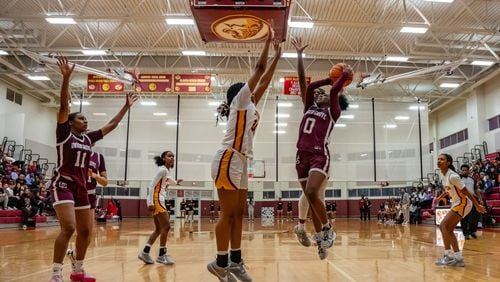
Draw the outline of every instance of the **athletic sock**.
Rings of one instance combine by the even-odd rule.
[[[143,250],[143,252],[148,253],[150,252],[151,246],[150,244],[146,244]]]
[[[167,248],[164,246],[160,246],[159,252],[159,256],[162,256],[166,254],[167,252]]]
[[[218,252],[216,260],[217,266],[221,267],[222,268],[226,268],[228,265],[228,253],[226,252]]]
[[[232,262],[237,264],[241,262],[241,249],[236,249],[238,250],[231,250],[230,255],[231,259],[231,263]]]

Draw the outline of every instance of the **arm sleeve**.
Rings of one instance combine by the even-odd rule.
[[[166,172],[167,184],[170,185],[177,185],[177,180],[175,180],[175,179],[171,177],[170,172],[168,169]]]
[[[105,161],[104,158],[102,154],[99,154],[99,167],[98,169],[99,173],[103,172],[107,172],[106,171]]]
[[[91,143],[94,143],[102,139],[103,139],[103,135],[101,130],[100,129],[98,130],[92,131],[88,133],[87,134],[87,135],[91,141]]]
[[[148,206],[153,206],[154,204],[153,197],[155,192],[155,188],[158,187],[159,182],[167,175],[167,170],[163,168],[159,169],[156,175],[152,181],[151,182],[148,188],[147,203]]]
[[[233,100],[232,103],[237,110],[243,110],[247,108],[248,104],[252,103],[251,102],[251,96],[252,94],[248,85],[249,84],[245,84],[240,90]]]
[[[313,82],[310,83],[307,88],[306,95],[304,103],[304,112],[306,112],[314,103],[314,90],[320,87],[331,84],[331,82],[332,82],[330,78],[326,79]]]
[[[70,136],[71,132],[71,128],[69,124],[69,121],[64,122],[66,123],[57,123],[56,132],[56,141],[57,143],[61,143],[63,142]]]
[[[450,176],[449,182],[461,190],[464,189],[465,185],[464,184],[458,175],[454,175]]]

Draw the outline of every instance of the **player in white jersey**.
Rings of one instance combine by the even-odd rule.
[[[457,239],[454,234],[454,230],[459,221],[469,213],[473,204],[477,211],[481,213],[485,213],[485,208],[477,201],[475,197],[468,192],[452,164],[453,160],[451,156],[447,154],[440,154],[438,157],[437,165],[441,172],[441,179],[444,191],[442,195],[435,199],[437,203],[446,193],[450,196],[452,204],[451,209],[442,221],[439,227],[441,231],[445,248],[443,257],[436,262],[436,265],[444,265],[465,267],[465,264],[462,255],[462,253],[459,249]]]
[[[138,258],[147,264],[153,264],[154,261],[149,254],[152,245],[160,235],[160,245],[159,254],[155,262],[170,265],[175,263],[167,253],[166,245],[168,233],[170,229],[170,223],[169,214],[165,206],[166,192],[167,187],[171,184],[179,185],[182,181],[181,179],[177,180],[173,179],[170,174],[170,170],[174,167],[174,163],[175,155],[170,151],[166,151],[161,154],[161,156],[155,156],[155,162],[157,166],[159,166],[158,172],[149,186],[147,200],[147,205],[153,216],[155,227],[155,229],[150,236],[147,243],[142,251],[139,253]]]
[[[217,259],[207,265],[207,269],[221,281],[234,281],[234,276],[243,281],[251,281],[250,276],[246,273],[241,255],[241,244],[243,213],[246,205],[248,185],[247,160],[253,156],[253,139],[259,118],[255,105],[260,101],[270,82],[281,54],[281,48],[279,42],[274,43],[275,56],[270,65],[267,67],[267,60],[269,47],[274,36],[274,32],[270,29],[265,45],[252,75],[246,83],[237,83],[229,87],[227,94],[227,102],[218,107],[219,116],[227,118],[227,130],[222,142],[222,147],[217,151],[212,164],[212,177],[215,182],[222,212],[215,229],[217,245]],[[229,244],[231,248],[230,264],[228,255]]]

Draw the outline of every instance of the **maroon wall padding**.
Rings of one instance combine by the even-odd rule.
[[[121,203],[123,217],[150,217],[147,207],[145,199],[119,199]],[[359,200],[350,199],[352,200],[336,200],[337,208],[337,217],[350,217],[352,218],[359,217]],[[255,217],[261,217],[261,207],[272,207],[276,209],[277,203],[279,201],[256,201],[254,207]],[[211,200],[201,200],[199,210],[201,217],[210,217],[210,206]],[[371,211],[371,216],[376,216],[379,209],[380,204],[384,202],[387,199],[370,199],[372,204]],[[292,200],[293,208],[293,216],[298,217],[298,200]],[[288,200],[283,200],[283,214],[286,216]],[[99,204],[105,208],[109,200],[110,199],[102,199]],[[215,201],[215,210],[217,216],[217,209],[219,205],[218,201]],[[244,217],[248,217],[247,209],[245,206]],[[332,200],[326,200],[329,202]]]

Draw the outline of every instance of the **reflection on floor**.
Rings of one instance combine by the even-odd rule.
[[[319,260],[315,246],[306,248],[299,245],[292,230],[295,222],[276,222],[271,219],[257,219],[254,223],[244,222],[242,249],[247,268],[254,281],[402,281],[444,281],[461,280],[465,281],[492,280],[500,281],[500,245],[497,237],[500,233],[485,231],[479,239],[465,241],[464,252],[466,268],[436,267],[433,262],[442,255],[442,247],[437,247],[439,236],[434,225],[414,225],[407,227],[399,225],[386,225],[356,220],[338,219],[334,225],[337,231],[337,239],[326,260]],[[126,219],[121,223],[96,224],[93,241],[88,251],[85,268],[101,281],[218,281],[206,269],[206,265],[216,255],[214,224],[205,219],[191,223],[175,220],[167,244],[168,252],[176,262],[175,266],[145,265],[136,257],[153,228],[152,219]],[[14,230],[1,231],[0,250],[1,266],[0,281],[45,281],[48,277],[54,239],[59,230],[57,226],[28,231]],[[70,269],[69,261],[65,261],[64,273],[68,278]],[[152,248],[152,254],[156,255],[158,251],[158,241]],[[313,223],[308,221],[307,226],[309,233]]]

